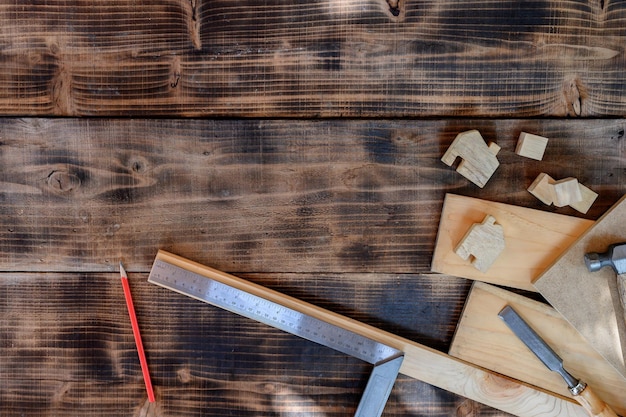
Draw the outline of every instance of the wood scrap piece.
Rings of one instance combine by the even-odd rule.
[[[532,283],[550,264],[586,230],[592,225],[593,221],[560,214],[452,194],[447,194],[444,201],[431,267],[431,271],[532,291],[537,291]],[[494,216],[502,226],[505,232],[506,246],[498,260],[487,272],[483,273],[461,259],[454,251],[455,246],[473,223],[481,222],[486,214]]]
[[[537,160],[542,160],[548,142],[548,138],[532,134],[525,132],[521,132],[516,146],[515,153],[518,155]]]
[[[610,267],[592,273],[587,270],[583,260],[584,254],[588,252],[603,252],[609,244],[626,240],[626,229],[623,222],[626,217],[626,196],[624,196],[544,271],[533,284],[548,302],[562,314],[587,340],[617,371],[626,376],[626,360],[623,349],[626,344],[626,325],[621,317],[621,304],[619,299],[615,273]]]
[[[597,198],[598,194],[582,184],[579,183],[579,187],[582,198],[579,202],[570,203],[570,206],[576,210],[582,213],[586,214]]]
[[[496,156],[501,148],[493,142],[487,145],[478,130],[470,130],[458,134],[441,159],[445,163],[451,167],[459,156],[462,160],[459,164],[456,171],[478,186],[483,188],[498,167],[499,162]]]
[[[552,177],[545,173],[540,173],[527,190],[546,205],[550,205],[554,204],[560,207],[567,205],[582,213],[587,213],[599,195],[573,178],[568,178],[558,181],[554,180]],[[574,181],[577,185],[577,190],[572,188],[574,185]]]
[[[498,312],[508,304],[515,308],[563,359],[569,372],[589,384],[599,396],[621,415],[626,415],[626,379],[587,343],[577,330],[554,309],[545,304],[485,283],[475,282],[468,297],[449,352],[451,355],[502,374],[565,396],[570,396],[568,389],[559,375],[548,370],[505,325],[497,316]]]
[[[553,185],[555,181],[552,177],[545,173],[540,173],[537,177],[529,187],[527,190],[546,205],[552,205],[554,200],[554,192]]]
[[[588,416],[583,408],[572,400],[563,398],[507,378],[410,340],[360,322],[259,285],[167,252],[159,250],[156,258],[218,281],[223,282],[265,299],[276,302],[284,306],[304,313],[317,319],[332,323],[338,326],[400,350],[404,353],[404,359],[400,369],[400,373],[484,404],[521,417],[544,417],[550,415],[581,417]]]
[[[563,207],[582,201],[582,196],[577,178],[569,177],[554,182],[553,186],[554,192],[554,205],[557,207]]]
[[[465,260],[472,258],[471,264],[480,271],[484,273],[488,270],[505,248],[504,234],[502,226],[496,223],[496,219],[490,215],[486,215],[482,222],[473,224],[459,243],[455,249],[455,253]]]

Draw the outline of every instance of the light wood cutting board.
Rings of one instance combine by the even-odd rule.
[[[508,328],[497,315],[500,310],[508,304],[512,306],[551,346],[563,358],[566,369],[576,377],[586,381],[595,391],[602,398],[621,415],[626,415],[626,379],[598,353],[585,340],[557,311],[547,305],[491,285],[479,282],[475,282],[468,298],[450,349],[449,354],[488,369],[566,397],[571,397],[564,381],[559,375],[548,370]]]
[[[592,225],[593,221],[564,215],[452,194],[447,194],[444,201],[437,238],[431,265],[432,271],[535,292],[537,289],[531,284],[549,265],[583,233]],[[473,223],[481,223],[486,214],[491,214],[504,229],[505,249],[485,274],[472,266],[469,260],[464,260],[453,251]]]

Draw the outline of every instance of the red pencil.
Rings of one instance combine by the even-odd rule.
[[[122,263],[120,261],[120,272],[123,289],[130,318],[133,333],[139,357],[141,367],[146,388],[148,396],[149,402],[155,402],[155,398],[149,372],[138,324],[135,312],[129,285],[126,272],[123,267]]]

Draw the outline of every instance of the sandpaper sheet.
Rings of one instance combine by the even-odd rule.
[[[623,349],[626,344],[626,325],[623,318],[622,308],[617,290],[616,273],[609,267],[596,272],[588,272],[584,262],[584,254],[588,252],[604,252],[609,244],[626,241],[626,196],[624,196],[610,209],[550,266],[534,283],[535,287],[548,302],[566,318],[597,351],[622,375],[626,375],[626,362]]]

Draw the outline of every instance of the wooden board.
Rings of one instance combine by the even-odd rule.
[[[360,0],[288,2],[273,0],[264,3],[218,0],[170,0],[98,2],[80,0],[18,3],[5,0],[0,3],[1,44],[0,113],[6,115],[129,116],[324,117],[448,117],[623,116],[626,112],[622,55],[626,12],[619,2],[600,2],[583,8],[576,2],[557,3],[535,2],[524,3],[483,1],[478,2],[398,0]]]
[[[120,292],[117,263],[121,258],[128,270],[150,363],[158,367],[155,378],[164,395],[161,411],[165,415],[206,416],[296,415],[302,413],[342,417],[350,415],[365,384],[369,368],[352,378],[346,373],[345,355],[337,357],[198,307],[183,298],[161,298],[162,314],[146,317],[156,293],[142,283],[159,246],[255,281],[446,353],[470,284],[466,279],[428,273],[444,196],[447,191],[526,207],[543,208],[525,189],[547,163],[557,177],[575,176],[602,193],[585,218],[597,218],[621,196],[626,179],[623,132],[625,120],[455,119],[433,120],[239,120],[0,118],[0,295],[0,338],[20,343],[1,342],[2,413],[8,417],[49,414],[82,417],[132,415],[146,397],[138,366],[133,367],[134,347],[121,294],[107,290],[107,279]],[[469,414],[502,417],[504,413],[403,375],[386,412],[389,416]],[[438,160],[459,131],[477,129],[501,145],[499,172],[480,190]],[[513,154],[519,132],[526,129],[551,138],[551,150],[540,163]],[[198,334],[184,323],[190,317],[204,324]],[[229,329],[241,326],[247,334],[238,338]],[[558,213],[577,214],[565,207]],[[279,359],[289,365],[276,368]],[[305,361],[302,369],[293,365]]]
[[[0,393],[3,417],[35,416],[114,417],[130,416],[257,417],[261,415],[347,417],[354,413],[372,367],[367,363],[163,289],[147,282],[147,273],[129,272],[129,280],[157,399],[156,407],[139,412],[147,400],[118,272],[107,273],[0,273]],[[429,276],[370,274],[275,274],[246,274],[248,279],[357,319],[441,349],[447,349],[453,332],[448,323],[455,322],[464,301],[456,292],[459,282],[450,279],[445,286],[437,285],[438,279]],[[460,406],[480,411],[480,415],[503,417],[503,413],[408,377],[400,376],[385,410],[385,416],[427,415],[434,410],[452,416]],[[420,299],[420,314],[416,314],[412,307],[416,299]]]
[[[112,271],[121,256],[133,255],[125,261],[129,271],[148,270],[157,246],[206,262],[217,262],[220,269],[243,272],[359,272],[408,273],[429,271],[444,194],[449,191],[531,207],[545,207],[526,190],[541,165],[550,163],[558,177],[569,175],[587,178],[591,188],[605,187],[587,216],[599,216],[621,195],[620,188],[626,181],[626,171],[616,168],[626,164],[626,152],[616,152],[614,142],[625,121],[550,120],[468,121],[352,121],[244,120],[1,119],[0,174],[0,269],[8,271]],[[502,144],[498,174],[481,190],[438,160],[460,129],[472,127]],[[555,152],[537,165],[513,153],[518,132],[523,126],[551,137]],[[584,154],[576,166],[563,162]],[[591,150],[585,144],[587,140],[597,145]],[[586,138],[572,143],[573,135]],[[562,213],[576,213],[573,209],[563,208]]]
[[[466,362],[460,361],[435,350],[360,322],[245,280],[167,252],[159,251],[156,259],[227,284],[262,298],[266,299],[323,321],[332,323],[338,326],[395,348],[404,352],[404,360],[400,369],[400,373],[488,405],[519,416],[540,416],[557,409],[563,411],[557,415],[567,416],[574,415],[584,415],[584,411],[562,399],[536,389],[485,371],[481,368]]]
[[[506,305],[512,306],[563,359],[565,368],[574,376],[583,380],[620,415],[626,415],[626,379],[589,345],[579,333],[555,310],[547,305],[485,283],[475,282],[469,295],[449,351],[450,355],[493,371],[565,396],[570,395],[566,385],[559,375],[548,370],[524,344],[514,335],[497,315]]]
[[[553,263],[533,284],[537,289],[587,340],[617,371],[626,376],[625,354],[626,350],[626,324],[623,319],[621,303],[618,294],[615,272],[609,267],[593,273],[587,271],[583,258],[586,252],[604,252],[609,244],[626,240],[626,196],[624,196]]]
[[[432,271],[532,291],[536,291],[532,283],[563,251],[593,223],[589,220],[506,204],[451,194],[447,194],[444,201],[431,267]],[[505,240],[505,249],[486,272],[481,272],[473,266],[469,260],[464,260],[453,251],[471,225],[481,221],[487,215],[494,216],[497,223],[503,227]]]

